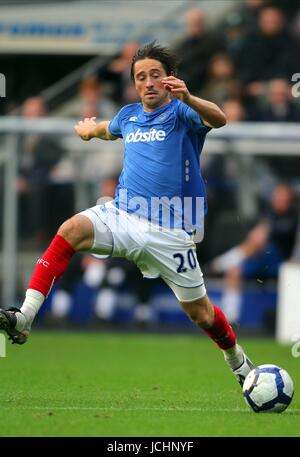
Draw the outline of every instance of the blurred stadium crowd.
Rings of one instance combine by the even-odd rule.
[[[171,45],[180,58],[179,75],[186,83],[191,93],[217,103],[226,113],[228,123],[245,122],[300,122],[300,99],[292,96],[292,75],[299,72],[300,38],[300,3],[291,1],[247,0],[237,2],[213,28],[207,21],[205,15],[197,6],[185,12],[185,35]],[[257,176],[263,176],[265,187],[257,197],[257,213],[253,219],[238,223],[231,216],[237,211],[238,173],[235,163],[224,155],[207,156],[204,151],[202,168],[208,191],[209,209],[206,224],[206,240],[198,249],[200,265],[209,277],[225,278],[226,284],[222,305],[230,315],[233,322],[239,320],[241,278],[277,278],[279,263],[289,258],[300,259],[298,215],[299,158],[267,157],[257,160]],[[51,136],[28,133],[20,135],[18,142],[19,165],[17,182],[19,217],[18,237],[19,250],[41,250],[50,240],[61,223],[76,212],[76,189],[74,183],[78,177],[72,154],[80,154],[82,146],[77,137],[57,138]],[[59,105],[48,106],[40,95],[43,85],[44,68],[31,79],[29,72],[23,87],[11,87],[11,94],[2,105],[1,115],[9,116],[19,114],[24,118],[32,120],[48,116],[75,118],[93,117],[111,119],[122,105],[139,101],[130,76],[131,58],[141,43],[129,40],[99,71],[81,80],[76,93]],[[93,313],[103,322],[112,318],[118,297],[123,293],[123,301],[128,290],[135,296],[128,301],[136,304],[134,315],[138,321],[149,322],[153,317],[151,302],[153,283],[143,279],[135,266],[122,259],[99,260],[86,255],[77,255],[67,273],[51,296],[52,317],[63,320],[71,310],[73,289],[86,296],[88,288]],[[99,196],[112,196],[122,164],[122,145],[96,142],[84,146],[87,151],[81,162],[81,178],[88,183],[88,194],[92,205]],[[229,233],[228,240],[220,240],[219,234],[225,226]],[[246,273],[244,263],[246,259],[256,259]],[[15,86],[21,82],[15,74]],[[228,309],[227,303],[233,303],[233,309]],[[21,295],[25,284],[20,283]],[[85,292],[78,291],[79,283]],[[227,256],[219,257],[228,249]]]

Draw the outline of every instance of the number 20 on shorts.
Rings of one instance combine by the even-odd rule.
[[[179,260],[179,264],[177,268],[177,273],[181,273],[186,272],[188,268],[185,266],[187,265],[192,269],[196,269],[196,259],[194,253],[192,249],[189,249],[187,252],[186,257],[182,254],[181,253],[177,253],[173,254],[173,258]]]

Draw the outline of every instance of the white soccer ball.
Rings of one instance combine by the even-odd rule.
[[[275,412],[280,413],[284,411],[292,401],[294,390],[293,382],[287,371],[275,365],[269,364],[266,364],[255,367],[247,376],[243,385],[243,392],[245,400],[249,407],[255,412]]]

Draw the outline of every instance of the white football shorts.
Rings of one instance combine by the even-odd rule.
[[[89,218],[94,226],[94,245],[90,252],[100,258],[115,257],[124,257],[134,262],[141,271],[145,278],[154,278],[161,277],[173,291],[180,302],[192,301],[203,297],[206,293],[203,277],[196,255],[196,246],[193,240],[193,236],[180,229],[166,229],[150,222],[144,218],[126,212],[115,207],[112,203],[108,202],[104,205],[97,205],[79,213]],[[109,239],[113,245],[108,249]]]

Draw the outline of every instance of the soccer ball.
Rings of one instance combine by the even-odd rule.
[[[246,402],[251,409],[255,412],[275,412],[280,413],[284,411],[292,401],[294,390],[293,382],[289,374],[283,369],[275,365],[269,364],[264,364],[257,367],[250,371],[245,380],[243,386],[243,394]]]

